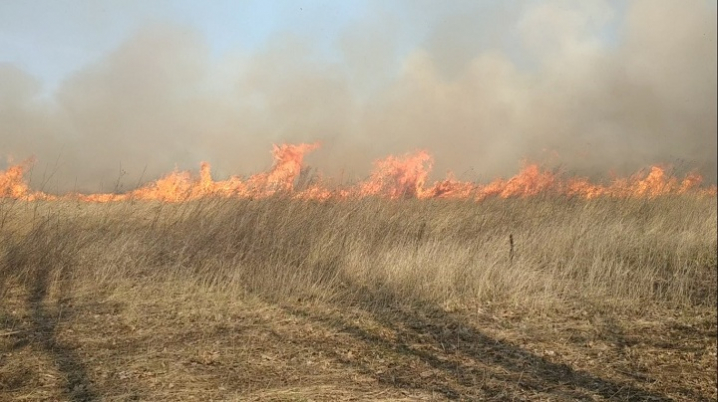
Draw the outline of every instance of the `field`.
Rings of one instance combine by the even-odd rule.
[[[474,201],[363,198],[359,199],[297,200],[276,195],[262,199],[207,198],[181,203],[128,201],[100,204],[75,200],[29,201],[0,199],[0,400],[146,401],[221,400],[337,401],[342,400],[716,400],[717,197],[688,194],[638,198],[542,196]]]

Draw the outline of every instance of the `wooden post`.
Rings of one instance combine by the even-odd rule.
[[[512,234],[510,234],[509,237],[509,247],[510,245],[509,254],[509,263],[512,264],[514,256],[514,239]]]

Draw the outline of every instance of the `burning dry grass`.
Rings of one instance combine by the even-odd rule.
[[[702,187],[703,177],[693,171],[680,180],[664,167],[652,166],[649,171],[640,171],[629,177],[615,177],[608,183],[594,183],[583,177],[566,177],[561,173],[542,169],[538,164],[526,164],[520,172],[508,180],[498,178],[485,185],[473,182],[460,181],[450,172],[445,179],[429,184],[427,180],[433,165],[433,157],[427,151],[418,151],[401,156],[391,155],[375,162],[374,170],[366,180],[346,186],[331,185],[327,180],[309,176],[303,162],[305,154],[319,148],[319,143],[311,144],[287,144],[275,145],[272,152],[274,162],[270,170],[244,178],[233,176],[227,180],[216,181],[212,178],[210,163],[202,163],[198,178],[188,171],[174,171],[161,178],[126,193],[66,194],[60,196],[32,190],[24,175],[34,164],[31,159],[0,172],[0,197],[29,201],[42,200],[84,201],[97,203],[131,201],[185,202],[213,198],[259,199],[279,195],[291,198],[309,200],[346,200],[372,197],[392,199],[410,198],[423,199],[483,200],[493,198],[556,196],[591,199],[599,197],[626,198],[647,198],[671,195],[716,196],[717,186]]]
[[[319,201],[271,197],[264,199],[208,199],[176,204],[141,202],[90,204],[77,201],[32,202],[0,200],[0,290],[4,301],[0,309],[0,397],[31,399],[175,400],[200,399],[288,400],[537,399],[698,400],[716,398],[716,197],[677,195],[642,199],[541,197],[476,201],[363,199]]]

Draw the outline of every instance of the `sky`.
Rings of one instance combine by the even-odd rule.
[[[710,181],[716,181],[716,1],[695,0],[514,0],[270,1],[0,0],[0,166],[34,155],[37,171],[54,170],[53,181],[41,184],[52,190],[107,191],[120,177],[128,184],[154,179],[175,168],[196,169],[200,161],[210,161],[218,178],[250,174],[269,167],[271,143],[320,141],[323,147],[306,159],[315,168],[329,175],[367,176],[374,159],[424,148],[434,155],[436,176],[450,170],[467,179],[483,180],[515,173],[524,160],[538,161],[576,174],[597,177],[633,172],[653,164],[667,164],[679,170],[697,169]]]
[[[148,1],[89,1],[85,0],[47,1],[3,1],[0,6],[0,36],[3,61],[12,63],[41,78],[48,92],[54,90],[67,75],[98,59],[119,46],[135,32],[145,26],[162,23],[176,24],[199,33],[210,47],[212,57],[217,58],[235,50],[255,50],[266,44],[273,34],[284,31],[299,35],[308,35],[323,42],[320,46],[331,46],[332,38],[338,35],[347,24],[366,11],[367,5],[359,2],[333,2],[259,1],[245,2],[224,0],[203,2],[186,0]]]

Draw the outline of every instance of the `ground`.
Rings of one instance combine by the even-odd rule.
[[[635,317],[578,306],[537,314],[517,307],[363,308],[360,300],[345,308],[309,301],[275,304],[255,298],[238,298],[193,284],[172,283],[173,294],[167,295],[167,283],[132,284],[103,296],[49,295],[39,288],[13,292],[5,298],[0,324],[0,400],[155,400],[276,400],[297,401],[388,400],[716,400],[716,316],[709,314],[688,317],[656,311],[651,316]]]

